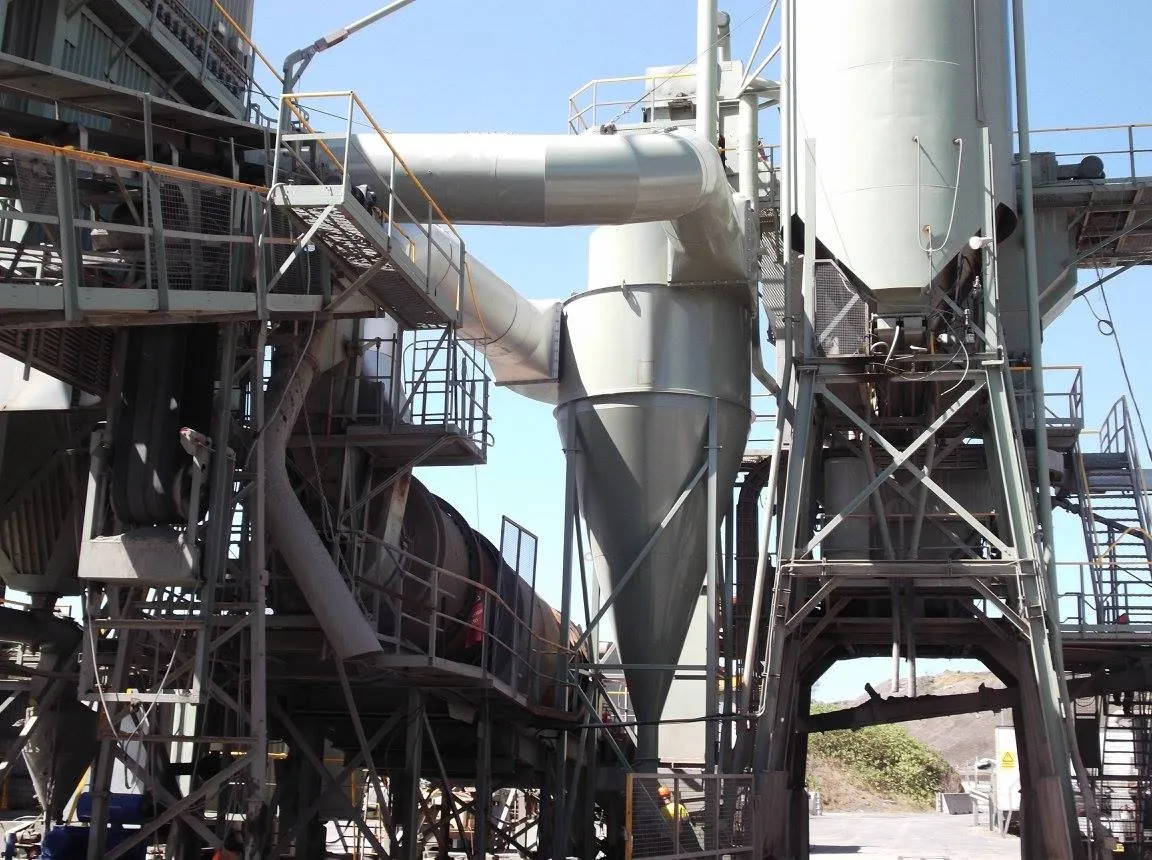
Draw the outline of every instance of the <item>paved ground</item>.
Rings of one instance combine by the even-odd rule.
[[[843,813],[828,813],[810,818],[811,853],[813,857],[834,856],[855,856],[886,860],[1006,860],[1019,858],[1019,842],[1017,838],[988,831],[987,826],[973,827],[971,815]]]

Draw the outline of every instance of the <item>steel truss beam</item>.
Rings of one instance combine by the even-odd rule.
[[[1071,859],[1075,825],[1067,760],[1076,751],[1063,723],[1054,648],[1059,648],[1058,636],[1049,628],[1044,559],[1038,552],[1032,497],[1005,363],[1000,352],[995,246],[985,250],[983,273],[986,353],[974,357],[975,366],[949,377],[969,383],[957,399],[942,407],[934,384],[942,375],[933,373],[918,380],[935,402],[927,416],[900,422],[914,440],[901,450],[839,396],[837,385],[860,385],[867,378],[817,356],[811,337],[815,298],[812,215],[815,211],[813,141],[806,141],[802,152],[791,140],[792,172],[802,165],[810,179],[799,214],[808,223],[801,290],[803,316],[793,316],[792,329],[799,329],[796,381],[781,399],[779,414],[790,413],[792,434],[780,513],[776,521],[778,569],[769,613],[761,708],[752,761],[766,803],[791,810],[798,785],[794,730],[804,696],[798,685],[801,647],[816,650],[855,589],[884,596],[892,586],[901,586],[907,594],[934,592],[943,598],[971,602],[969,618],[1011,636],[1022,705],[1033,742],[1029,779],[1036,796],[1033,819],[1043,822],[1045,856]],[[991,421],[975,433],[983,438],[993,479],[1002,490],[996,533],[941,486],[930,473],[969,434],[967,430],[936,451],[937,436],[976,397]],[[875,561],[866,545],[857,560],[811,556],[856,508],[872,498],[878,521],[886,518],[877,493],[886,486],[909,502],[917,515],[908,559],[898,560],[891,533],[880,533],[886,561]],[[843,416],[862,441],[850,446],[868,467],[867,479],[841,511],[831,511],[820,532],[812,535],[817,458]],[[926,561],[916,558],[929,492],[990,548],[995,557]],[[770,827],[760,850],[792,856],[793,837],[787,817]],[[988,178],[985,235],[995,235],[994,183]],[[915,646],[914,616],[908,612],[906,630],[893,632],[896,650],[903,631],[910,656]],[[874,443],[892,459],[878,471],[869,454]],[[1005,623],[993,626],[979,603],[1004,615]],[[899,469],[912,473],[911,484],[891,480]],[[825,605],[828,616],[807,624],[814,609]],[[969,542],[941,529],[970,556]],[[912,457],[926,448],[923,468]],[[783,220],[790,221],[792,200]]]
[[[817,383],[816,391],[871,439],[892,456],[892,463],[877,477],[885,479],[902,466],[914,476],[913,487],[918,483],[926,487],[952,511],[1006,558],[1016,558],[1016,551],[994,534],[928,475],[926,471],[911,461],[911,456],[933,437],[961,408],[988,385],[987,379],[976,381],[947,409],[942,412],[909,447],[902,452],[886,440],[881,434],[841,400],[824,383]],[[807,555],[844,518],[840,517],[823,528],[809,543],[802,555]],[[851,513],[881,482],[875,481],[866,488],[867,494],[863,491],[847,505],[847,513]]]
[[[271,701],[271,711],[287,730],[295,747],[313,769],[328,783],[327,787],[331,787],[332,783],[328,770],[300,729],[287,712],[278,702]],[[332,792],[322,789],[316,801],[317,809],[321,802],[333,796],[338,797],[352,820],[380,857],[390,856],[365,820],[360,811],[344,793],[338,791]],[[301,816],[293,835],[303,829],[311,819],[311,816]],[[409,829],[408,833],[415,832]],[[410,836],[405,839],[410,841]]]
[[[259,857],[269,798],[266,785],[267,758],[266,675],[262,458],[259,453],[263,412],[265,326],[259,325],[244,333],[236,323],[223,326],[216,401],[209,433],[214,451],[208,466],[208,498],[201,565],[203,587],[195,589],[90,585],[81,690],[102,703],[102,716],[112,730],[102,739],[92,781],[93,809],[89,858],[119,856],[123,846],[105,855],[103,843],[112,762],[126,759],[116,729],[120,717],[109,705],[146,702],[148,721],[134,737],[146,746],[180,744],[194,763],[208,744],[218,743],[239,757],[228,764],[226,778],[243,786],[238,795],[246,801],[248,857]],[[223,785],[210,779],[181,798],[136,763],[123,764],[168,804],[164,819],[149,832],[178,819],[192,837],[217,847],[222,834],[205,820],[195,801]],[[226,440],[247,435],[252,429],[254,470],[237,469]],[[115,664],[109,673],[97,658],[97,627],[118,632]],[[237,735],[212,738],[203,724],[209,706],[222,707]],[[98,457],[87,503],[90,511],[101,510],[105,476]],[[172,657],[164,674],[141,660],[139,652],[146,645]],[[145,673],[140,693],[123,689],[127,672]],[[104,524],[93,517],[84,532],[97,535]],[[236,672],[236,679],[219,675],[220,667]],[[229,562],[230,548],[242,561],[241,566]],[[238,388],[241,394],[238,408],[231,397]],[[168,726],[179,717],[184,722],[170,731]]]
[[[942,446],[934,445],[934,440],[929,440],[928,455],[926,459],[925,471],[931,474],[947,457],[964,443],[976,430],[975,425],[969,424]],[[947,539],[959,550],[964,552],[966,556],[974,558],[978,557],[970,543],[966,542],[953,531],[935,519],[928,518],[924,521]],[[902,483],[894,477],[883,486],[913,506],[918,505],[919,497],[913,496],[912,489],[919,483],[914,479],[906,485]],[[839,442],[862,459],[866,458],[867,446],[839,433]],[[942,512],[942,508],[934,503],[935,512]]]
[[[282,833],[273,852],[277,855],[287,850],[290,844],[327,801],[328,793],[343,784],[357,768],[364,766],[365,757],[363,749],[334,776],[325,767],[322,775],[326,781],[323,785],[317,797],[306,810],[298,815],[298,820]],[[400,723],[403,717],[403,712],[396,712],[384,723],[367,742],[368,748],[375,748],[385,741]],[[278,706],[273,705],[273,712],[278,712]]]

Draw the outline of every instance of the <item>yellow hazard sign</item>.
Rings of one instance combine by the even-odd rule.
[[[1000,758],[1000,769],[1014,769],[1016,766],[1016,759],[1014,754],[1010,751],[1005,751]]]

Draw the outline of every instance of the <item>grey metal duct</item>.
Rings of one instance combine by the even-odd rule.
[[[670,231],[672,280],[746,278],[743,229],[717,148],[689,129],[662,133],[626,135],[390,134],[389,141],[449,219],[455,223],[524,226],[611,225],[663,221],[672,222]],[[418,191],[407,184],[391,150],[377,134],[361,134],[357,139],[377,175],[353,175],[354,182],[372,184],[395,175],[396,189],[403,200],[418,200]]]
[[[49,646],[59,653],[71,653],[80,641],[81,630],[74,622],[45,613],[13,609],[8,607],[0,607],[0,642],[5,642],[21,644],[31,647]]]
[[[287,468],[287,446],[306,395],[319,368],[321,352],[328,343],[327,331],[321,329],[314,333],[306,352],[278,383],[269,386],[268,401],[278,405],[264,432],[264,457],[266,477],[267,529],[336,654],[343,660],[372,657],[383,652],[380,643],[292,487]]]
[[[554,403],[554,386],[536,386],[531,383],[554,382],[558,377],[558,357],[556,347],[560,325],[561,303],[556,301],[534,301],[522,295],[472,255],[465,255],[466,275],[461,297],[460,335],[484,354],[492,368],[497,384],[526,386],[520,393]],[[413,242],[409,253],[420,267],[427,263],[431,283],[455,289],[460,277],[454,262],[460,259],[460,241],[449,229],[437,226],[433,228],[432,247],[423,242]],[[414,227],[402,226],[406,234],[413,235]]]
[[[22,751],[37,797],[47,814],[55,821],[91,762],[95,749],[97,713],[77,700],[74,680],[60,679],[69,686],[43,707],[38,703],[44,686],[36,687],[29,693],[37,723]],[[20,610],[0,606],[0,641],[20,644],[40,650],[39,670],[47,677],[67,671],[69,662],[75,668],[74,656],[83,632],[75,622],[54,616],[48,609]]]
[[[664,261],[659,253],[660,227],[654,224],[603,227],[591,236],[588,290],[566,301],[563,368],[556,418],[565,449],[579,452],[575,469],[583,515],[591,532],[593,561],[605,592],[616,596],[613,607],[618,645],[634,712],[641,723],[660,720],[693,613],[699,600],[707,564],[707,490],[699,469],[707,462],[710,410],[716,409],[718,454],[716,480],[725,495],[738,471],[751,419],[749,389],[751,297],[747,290],[681,289],[663,282]],[[649,761],[656,753],[642,733],[640,757]]]

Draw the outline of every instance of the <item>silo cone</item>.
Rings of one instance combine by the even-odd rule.
[[[708,456],[709,417],[714,401],[717,417],[719,516],[723,516],[739,466],[750,425],[749,394],[749,311],[746,292],[722,286],[674,286],[653,283],[592,289],[566,302],[564,349],[557,422],[566,449],[576,451],[576,477],[582,513],[592,534],[594,563],[604,594],[612,594]],[[612,604],[621,663],[637,665],[624,669],[632,706],[639,723],[659,721],[674,673],[642,666],[677,664],[705,577],[707,536],[707,478],[701,478]],[[602,228],[599,245],[636,251],[636,242],[622,241],[637,228]],[[655,726],[641,728],[639,758],[653,766],[658,756]],[[596,272],[597,239],[594,233],[592,272]]]
[[[94,757],[97,745],[97,713],[73,698],[64,698],[47,711],[38,714],[39,724],[24,748],[23,755],[38,799],[51,820],[56,821],[64,813],[64,808]]]

